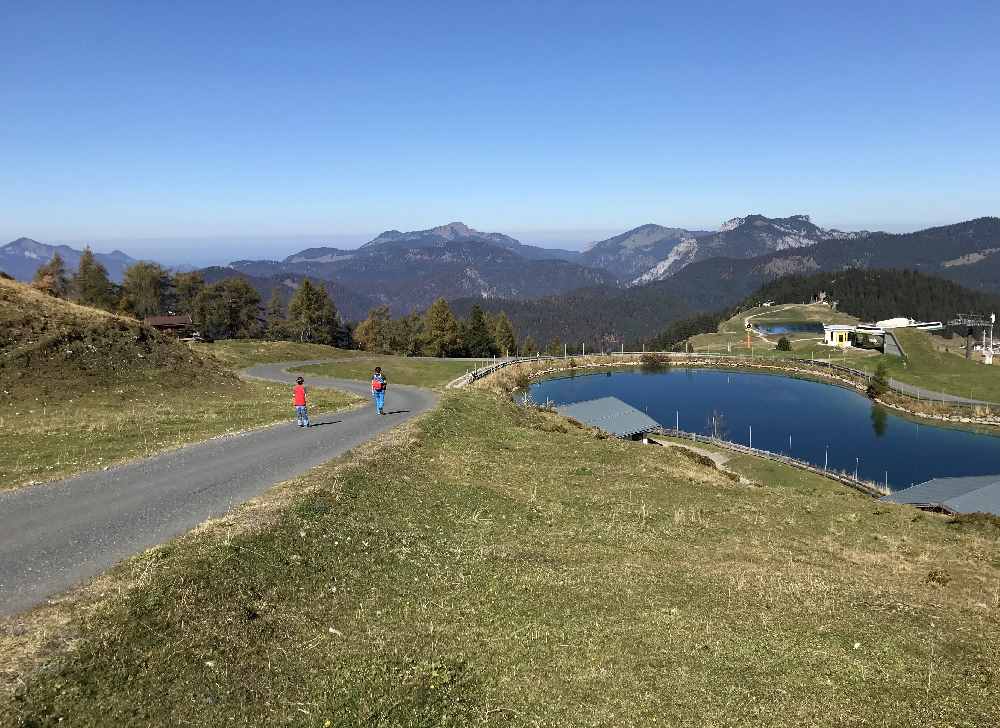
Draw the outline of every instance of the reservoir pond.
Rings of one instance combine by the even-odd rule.
[[[674,368],[657,371],[622,371],[547,379],[531,385],[530,392],[533,402],[562,405],[611,395],[642,411],[668,429],[678,423],[681,430],[710,435],[748,445],[752,430],[753,447],[793,456],[817,466],[838,470],[869,480],[888,483],[894,491],[932,478],[1000,473],[1000,436],[928,424],[899,416],[851,390],[827,384],[767,374],[700,369]]]

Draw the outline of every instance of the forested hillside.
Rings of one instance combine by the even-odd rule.
[[[667,322],[690,315],[696,310],[662,288],[655,285],[632,289],[589,288],[577,290],[564,295],[525,301],[494,299],[459,299],[451,303],[457,315],[466,316],[476,304],[490,313],[506,312],[519,333],[530,337],[544,347],[555,341],[579,345],[585,341],[589,350],[618,348],[624,342],[628,348],[648,339]]]
[[[668,324],[652,343],[656,348],[671,349],[693,335],[713,332],[721,321],[728,319],[740,310],[758,306],[767,300],[782,303],[809,302],[820,291],[826,291],[828,300],[836,301],[838,310],[866,321],[873,321],[899,316],[930,321],[940,320],[946,323],[957,313],[968,312],[992,313],[1000,310],[1000,295],[985,293],[968,289],[952,281],[909,270],[852,269],[842,271],[817,273],[809,275],[788,275],[767,283],[736,305],[674,321]]]
[[[946,322],[957,313],[975,311],[990,313],[1000,310],[1000,295],[985,293],[971,290],[951,281],[909,270],[854,269],[845,271],[785,276],[765,285],[742,303],[746,307],[754,306],[768,300],[783,302],[807,302],[819,291],[825,291],[829,300],[838,302],[838,309],[866,321],[873,321],[898,316],[904,316],[926,321],[941,320]]]

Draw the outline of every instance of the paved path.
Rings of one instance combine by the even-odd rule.
[[[428,390],[391,384],[386,399],[386,416],[378,417],[370,405],[312,419],[319,426],[303,430],[292,422],[203,442],[108,470],[0,493],[0,616],[31,608],[135,554],[184,533],[205,520],[220,515],[274,485],[344,453],[434,406],[437,397]],[[295,378],[283,370],[306,362],[255,366],[245,372],[248,377],[288,382]],[[306,385],[332,387],[370,397],[368,383],[310,376]]]

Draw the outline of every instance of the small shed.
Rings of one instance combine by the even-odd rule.
[[[852,346],[852,342],[857,327],[849,325],[835,324],[828,324],[823,326],[824,332],[824,343],[828,345],[840,348],[847,348]]]
[[[890,502],[908,504],[927,510],[933,510],[948,513],[962,513],[985,512],[1000,516],[1000,474],[994,475],[942,478],[936,478],[886,496],[880,500]]]
[[[634,439],[659,427],[657,422],[644,413],[614,397],[605,397],[556,407],[558,413],[622,439]]]
[[[160,331],[181,335],[190,332],[193,327],[193,322],[192,317],[188,314],[176,315],[149,316],[144,319],[144,323]]]

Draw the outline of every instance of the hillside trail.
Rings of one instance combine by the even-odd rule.
[[[387,395],[386,416],[378,416],[368,401],[360,407],[326,415],[311,413],[314,426],[304,430],[295,425],[289,390],[289,422],[212,439],[111,468],[0,493],[0,616],[17,613],[31,608],[127,558],[184,533],[210,518],[218,517],[278,483],[294,478],[433,408],[439,399],[432,390],[394,384]],[[260,364],[243,371],[244,377],[291,384],[296,376],[286,370],[310,364],[336,364],[336,360]],[[334,388],[371,398],[367,382],[309,375],[309,386]]]

